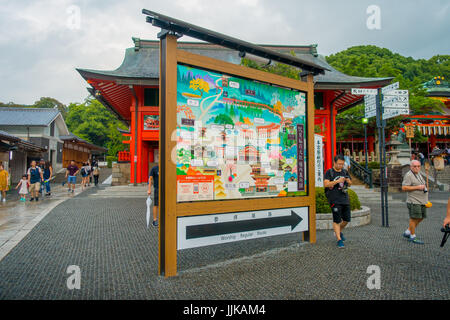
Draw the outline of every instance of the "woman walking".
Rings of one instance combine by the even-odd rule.
[[[85,189],[88,182],[89,175],[88,166],[88,165],[85,161],[81,169],[82,181],[82,190],[84,190]]]
[[[98,186],[99,177],[100,169],[99,170],[98,166],[94,166],[93,169],[93,174],[95,186]]]
[[[48,161],[46,161],[44,165],[43,174],[44,181],[43,182],[44,186],[46,189],[46,196],[50,196],[51,194],[50,181],[52,177],[53,171],[51,163]]]
[[[344,158],[345,160],[344,165],[344,169],[348,171],[349,171],[351,165],[350,156],[350,151],[349,149],[345,149],[344,154]]]
[[[2,198],[2,202],[6,202],[6,193],[8,190],[8,172],[4,169],[4,165],[0,163],[0,190]]]

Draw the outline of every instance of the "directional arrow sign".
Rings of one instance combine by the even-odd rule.
[[[408,115],[409,113],[409,109],[389,109],[383,113],[383,119],[387,119],[395,117],[399,115]]]
[[[365,112],[365,118],[370,118],[376,116],[376,110],[372,110],[374,111]]]
[[[376,105],[376,96],[374,95],[365,95],[364,98],[364,103],[366,106],[371,105]]]
[[[399,82],[397,82],[382,88],[381,92],[383,95],[386,94],[391,91],[399,88]]]
[[[352,88],[351,90],[351,94],[356,95],[377,95],[377,89],[363,88]]]
[[[392,96],[386,95],[384,96],[383,97],[383,104],[389,103],[392,102],[409,102],[409,97],[407,96],[400,96],[402,95]]]
[[[402,109],[409,108],[409,104],[407,101],[406,103],[400,102],[393,102],[395,103],[383,104],[385,110],[388,109]]]
[[[366,106],[365,107],[365,112],[377,111],[376,110],[376,106],[370,105]]]
[[[177,250],[197,247],[263,237],[304,231],[308,231],[308,207],[280,209],[233,213],[184,217],[177,218]]]
[[[399,95],[408,96],[409,92],[408,90],[392,90],[388,92],[384,95]]]
[[[364,96],[365,112],[365,117],[368,118],[372,117],[376,115],[376,95],[366,95]]]

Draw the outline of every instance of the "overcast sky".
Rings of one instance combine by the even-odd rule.
[[[356,45],[373,44],[403,55],[427,59],[438,54],[450,54],[450,0],[407,1],[345,0],[340,1],[328,0],[307,1],[303,0],[148,0],[144,1],[136,0],[123,1],[115,0],[16,0],[0,0],[0,101],[27,104],[32,104],[43,96],[50,96],[66,104],[73,102],[82,102],[88,94],[86,88],[87,84],[76,71],[76,67],[105,70],[114,70],[121,64],[125,49],[133,46],[131,36],[154,40],[159,30],[146,22],[141,10],[145,8],[181,20],[253,43],[268,44],[300,45],[317,43],[319,54],[328,55]],[[193,40],[184,37],[179,40]]]

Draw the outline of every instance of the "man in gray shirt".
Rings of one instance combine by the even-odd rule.
[[[421,165],[419,161],[413,160],[410,165],[410,171],[408,171],[404,177],[402,184],[402,190],[407,192],[407,198],[406,202],[408,207],[410,220],[408,229],[404,232],[403,236],[408,239],[408,241],[418,244],[423,244],[423,242],[417,239],[415,234],[415,230],[420,222],[426,217],[426,207],[425,205],[428,201],[428,191],[424,180],[420,173]]]

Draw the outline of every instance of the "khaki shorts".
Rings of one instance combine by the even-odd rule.
[[[40,189],[40,182],[37,182],[33,184],[30,184],[29,191],[30,193],[34,191],[39,191]]]
[[[421,219],[426,218],[426,209],[425,205],[417,204],[407,203],[408,211],[409,211],[409,215],[411,219]]]

